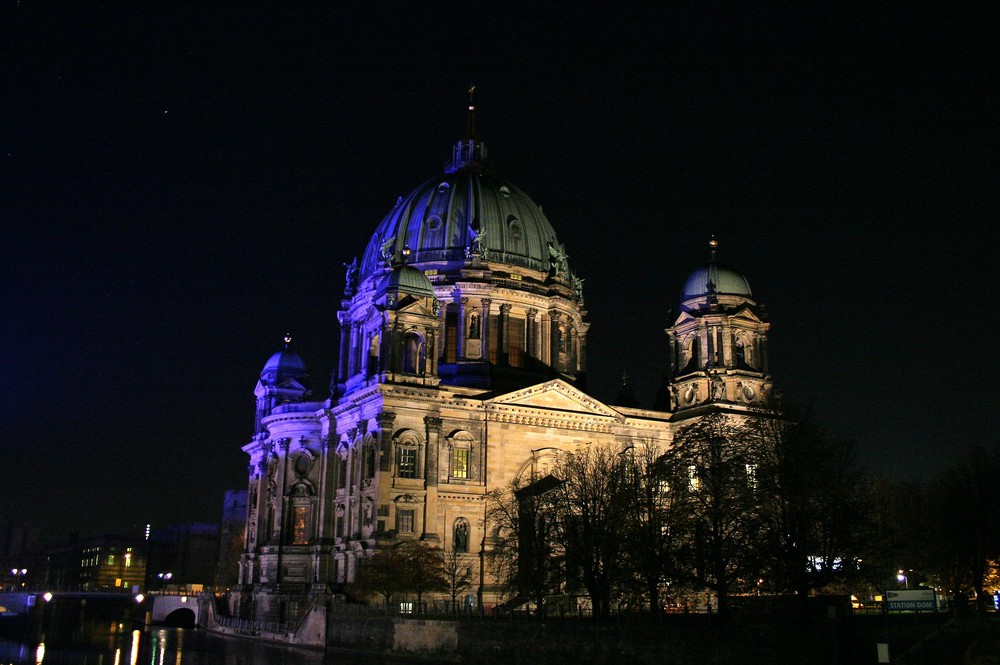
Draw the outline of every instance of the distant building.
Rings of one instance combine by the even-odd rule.
[[[217,591],[229,590],[238,583],[239,561],[244,549],[246,530],[248,490],[230,490],[225,493],[221,526],[219,536],[219,555],[214,586]]]
[[[35,585],[43,576],[44,563],[43,546],[41,539],[41,532],[39,528],[29,524],[8,522],[0,534],[0,588],[29,588]]]
[[[323,601],[352,581],[359,561],[379,549],[412,539],[461,553],[477,571],[489,528],[483,521],[487,493],[517,479],[526,482],[546,476],[562,453],[595,443],[626,445],[637,437],[669,446],[677,427],[715,409],[744,414],[754,408],[771,388],[766,349],[769,327],[742,275],[714,259],[692,272],[681,290],[679,314],[667,333],[670,356],[669,379],[656,410],[638,408],[625,390],[619,405],[607,405],[587,394],[585,387],[588,330],[582,278],[570,268],[567,249],[538,205],[513,184],[495,175],[486,161],[486,147],[476,136],[471,105],[468,132],[455,146],[446,168],[401,198],[376,228],[361,256],[346,264],[346,282],[338,314],[340,329],[339,361],[329,398],[312,393],[305,363],[289,344],[266,361],[255,388],[256,420],[251,440],[242,448],[249,456],[247,532],[231,609],[245,616],[282,621],[310,600]],[[655,283],[644,306],[668,308],[674,296]],[[498,602],[492,580],[486,578],[476,592],[484,605]]]
[[[213,586],[219,550],[219,526],[215,524],[186,524],[154,529],[150,532],[146,588],[152,590],[199,591]]]
[[[146,573],[147,543],[144,538],[124,536],[105,535],[84,539],[73,538],[67,543],[49,548],[46,555],[45,586],[52,590],[73,590],[96,591],[119,590],[131,591],[144,589]]]

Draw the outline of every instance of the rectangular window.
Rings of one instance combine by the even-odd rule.
[[[337,466],[337,488],[345,488],[347,484],[347,461],[339,457],[335,458]]]
[[[488,319],[487,332],[488,330],[488,345],[489,343],[488,358],[489,362],[495,365],[499,363],[498,342],[499,317],[496,315],[490,315]]]
[[[397,531],[401,533],[412,533],[414,530],[414,510],[410,509],[411,510],[397,510]]]
[[[443,361],[446,363],[455,363],[457,360],[457,343],[459,322],[458,319],[458,313],[454,309],[455,305],[449,305],[445,319],[445,340]]]
[[[398,476],[402,478],[416,478],[416,448],[399,448]]]
[[[452,455],[452,477],[464,479],[469,478],[469,464],[470,450],[467,448],[454,448]]]
[[[518,318],[511,316],[508,321],[507,352],[508,350],[508,364],[512,367],[522,367],[525,345],[525,320],[522,318]]]
[[[700,485],[700,479],[698,476],[697,467],[694,465],[690,465],[688,468],[689,484],[689,488],[693,491],[698,490]]]
[[[309,518],[309,506],[293,506],[293,535],[292,544],[308,544],[309,532],[308,526]]]

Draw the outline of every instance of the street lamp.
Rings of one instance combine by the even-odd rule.
[[[905,589],[908,589],[908,578],[904,571],[905,570],[899,570],[897,574],[897,582],[903,583]]]
[[[15,579],[15,587],[21,587],[25,586],[24,578],[28,572],[26,568],[12,568],[11,572]]]

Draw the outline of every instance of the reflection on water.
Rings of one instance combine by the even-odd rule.
[[[326,660],[321,652],[262,643],[251,640],[220,636],[201,630],[153,627],[145,630],[134,630],[119,623],[107,623],[73,631],[68,635],[25,635],[20,639],[0,636],[0,665],[137,665],[256,665],[260,663],[279,665],[318,665],[347,661],[344,656],[330,656]],[[380,660],[350,657],[352,665],[374,664]]]

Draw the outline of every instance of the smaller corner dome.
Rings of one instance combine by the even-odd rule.
[[[261,379],[267,378],[273,381],[279,381],[288,378],[301,378],[307,374],[306,366],[300,356],[296,353],[291,351],[287,348],[272,355],[265,364],[261,372]]]
[[[436,297],[432,284],[423,272],[411,266],[403,265],[395,268],[384,278],[377,288],[377,292],[381,294],[390,291],[407,294],[419,297]]]
[[[692,272],[685,282],[681,298],[681,302],[710,295],[729,295],[751,298],[752,294],[749,284],[745,277],[737,271],[714,260]]]

